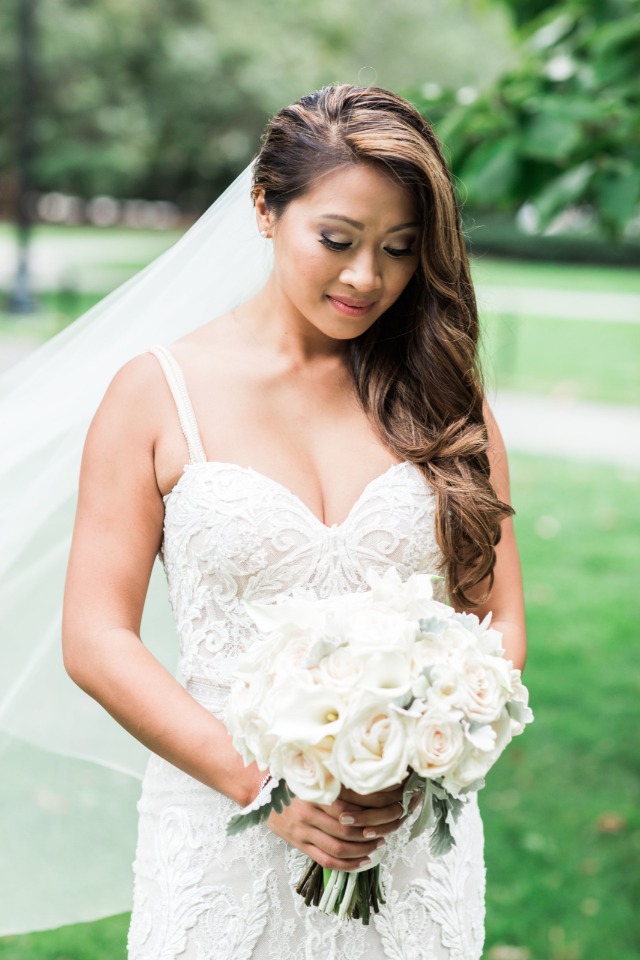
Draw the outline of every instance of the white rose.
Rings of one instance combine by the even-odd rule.
[[[503,666],[505,662],[496,658],[488,658],[471,651],[461,661],[461,673],[456,702],[469,720],[484,723],[490,722],[498,718],[507,699],[507,688],[505,688]]]
[[[464,750],[464,736],[459,719],[448,714],[435,711],[428,711],[421,716],[414,725],[411,736],[412,746],[409,763],[415,771],[425,777],[436,778],[450,771],[459,762]]]
[[[337,735],[330,767],[335,776],[348,788],[360,794],[366,795],[401,782],[407,773],[409,748],[409,720],[392,707],[363,695],[349,712],[340,731]]]
[[[312,651],[323,641],[323,637],[315,630],[309,628],[303,629],[296,628],[284,643],[279,644],[279,649],[273,658],[269,668],[270,673],[277,681],[288,674],[297,673],[307,668]]]
[[[347,647],[341,646],[318,662],[316,673],[316,681],[320,683],[342,691],[346,691],[354,687],[361,679],[364,666],[362,661],[354,656]]]
[[[301,799],[309,802],[327,805],[333,803],[340,793],[341,785],[329,770],[326,764],[330,757],[333,743],[332,738],[327,739],[315,746],[300,746],[296,744],[280,744],[273,752],[269,767],[271,774],[277,779],[284,779],[292,792]]]

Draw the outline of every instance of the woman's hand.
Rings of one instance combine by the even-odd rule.
[[[353,870],[367,865],[367,858],[385,842],[384,838],[397,829],[406,820],[402,807],[403,786],[399,785],[374,794],[363,796],[343,788],[338,799],[330,805],[313,804],[296,798],[279,814],[272,812],[267,822],[273,832],[326,868],[338,870]],[[414,809],[422,797],[415,795],[411,801],[410,810]]]

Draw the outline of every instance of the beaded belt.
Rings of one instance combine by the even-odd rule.
[[[212,712],[217,713],[223,710],[229,693],[230,687],[207,678],[195,677],[189,679],[185,685],[187,690],[195,699]]]

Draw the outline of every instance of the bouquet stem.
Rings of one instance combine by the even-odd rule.
[[[371,912],[378,913],[380,909],[380,904],[385,902],[380,881],[380,867],[376,866],[361,872],[327,870],[311,859],[307,868],[296,888],[297,893],[304,897],[306,905],[314,905],[327,914],[335,913],[342,919],[360,919],[365,926],[369,924]]]

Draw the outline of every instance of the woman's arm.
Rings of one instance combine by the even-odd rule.
[[[488,612],[492,612],[492,625],[502,632],[506,656],[519,670],[524,668],[527,647],[523,587],[520,560],[514,530],[513,519],[509,517],[502,521],[502,537],[496,548],[496,562],[494,570],[494,583],[488,599],[472,611],[482,619]],[[508,461],[504,442],[492,412],[485,400],[484,412],[489,438],[489,454],[491,482],[499,499],[511,504]],[[486,588],[485,582],[472,595],[481,596]]]
[[[159,366],[150,354],[131,359],[114,377],[88,431],[81,466],[78,504],[65,588],[62,631],[65,667],[71,678],[144,745],[189,774],[244,806],[255,794],[262,775],[255,765],[245,768],[223,724],[198,703],[140,642],[140,630],[143,608],[153,564],[161,542],[164,508],[154,469],[155,420],[159,419]]]

